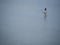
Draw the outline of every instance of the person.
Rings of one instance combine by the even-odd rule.
[[[44,11],[44,15],[46,18],[47,14],[47,8],[45,8]]]
[[[47,8],[44,8],[43,15],[44,13],[44,20],[46,20],[47,16]]]

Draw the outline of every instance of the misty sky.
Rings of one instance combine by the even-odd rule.
[[[0,45],[60,45],[60,0],[0,0]],[[43,12],[44,8],[47,8],[47,16],[46,20],[44,20],[44,16],[42,10]]]

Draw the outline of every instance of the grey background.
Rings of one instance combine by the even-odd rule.
[[[60,45],[60,0],[0,0],[0,45]],[[46,6],[47,10],[47,17],[45,20],[42,12],[42,9],[43,11]]]

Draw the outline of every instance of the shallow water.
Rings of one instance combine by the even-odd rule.
[[[12,1],[2,0],[4,1],[0,1],[1,2],[3,3],[0,3],[0,10],[1,8],[0,12],[1,16],[0,14],[0,42],[1,40],[0,45],[60,45],[60,19],[59,21],[60,17],[60,12],[59,14],[60,10],[59,7],[60,9],[59,3],[60,5],[59,0],[58,1],[56,0],[45,0],[47,1],[43,0],[10,0]],[[42,12],[42,10],[46,7],[47,9],[47,16],[45,19],[44,16]]]

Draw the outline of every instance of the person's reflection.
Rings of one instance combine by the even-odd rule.
[[[44,27],[43,25],[44,30],[47,30],[47,8],[44,8],[43,12],[44,22]]]

